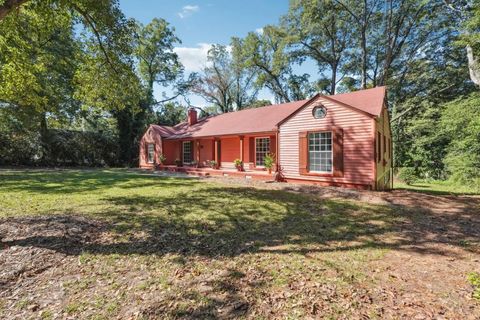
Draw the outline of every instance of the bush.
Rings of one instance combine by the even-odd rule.
[[[273,167],[275,163],[275,155],[270,153],[266,155],[264,159],[264,164],[265,168],[270,169],[270,171]]]
[[[159,157],[160,164],[162,164],[167,160],[165,155],[164,154],[160,154]]]
[[[473,287],[474,291],[473,292],[473,298],[480,300],[480,274],[476,272],[472,272],[468,274],[467,279]]]
[[[404,167],[399,170],[398,177],[399,179],[408,185],[412,185],[414,183],[418,180],[417,172],[416,172],[415,168],[411,167]]]

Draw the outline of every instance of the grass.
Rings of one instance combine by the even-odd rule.
[[[400,181],[395,181],[394,185],[395,189],[401,190],[405,190],[437,195],[480,195],[480,186],[476,187],[469,186],[465,185],[459,185],[458,183],[454,183],[450,181],[422,181],[416,182],[411,185],[408,185]]]
[[[66,317],[85,318],[127,318],[131,316],[174,318],[182,317],[203,318],[250,316],[254,318],[268,318],[272,316],[298,318],[319,315],[326,318],[354,315],[362,305],[360,291],[380,281],[372,275],[371,268],[391,250],[397,247],[398,227],[417,222],[418,214],[407,215],[405,209],[344,199],[319,199],[314,196],[277,190],[264,190],[184,178],[160,177],[119,170],[17,171],[0,171],[0,217],[7,226],[18,226],[27,233],[16,235],[16,240],[3,241],[7,246],[34,247],[62,255],[62,264],[54,278],[38,279],[34,295],[48,297],[55,288],[61,288],[64,295],[61,309],[54,311]],[[17,307],[25,310],[24,301],[31,301],[30,291],[26,289]],[[46,304],[45,318],[49,318],[53,306]],[[325,304],[314,307],[318,301],[329,301]],[[352,305],[346,310],[346,301]],[[6,308],[0,310],[0,318]]]

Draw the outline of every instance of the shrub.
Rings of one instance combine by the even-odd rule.
[[[239,159],[235,159],[234,162],[234,164],[237,169],[237,170],[242,171],[243,169],[243,161]]]
[[[163,164],[166,160],[166,156],[164,154],[160,154],[159,157],[160,164]]]
[[[480,274],[476,272],[472,272],[468,274],[467,279],[474,289],[473,294],[473,298],[480,300]]]
[[[270,169],[270,171],[273,167],[275,163],[275,155],[270,153],[266,155],[264,159],[264,164],[265,168]]]
[[[176,166],[181,166],[182,165],[182,161],[178,158],[174,160],[176,161],[175,162]]]
[[[209,160],[211,161],[207,161],[208,164],[211,168],[216,169],[218,167],[218,163],[214,160]]]
[[[417,173],[414,167],[404,167],[399,170],[398,177],[399,179],[408,185],[412,185],[414,183],[418,180]]]

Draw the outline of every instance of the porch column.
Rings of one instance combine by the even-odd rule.
[[[244,161],[244,136],[240,136],[239,139],[240,137],[240,159],[243,163]]]
[[[217,163],[218,166],[220,166],[220,162],[219,145],[219,140],[220,139],[216,138],[214,140],[214,159]]]
[[[197,165],[200,165],[200,141],[198,140],[196,140],[196,159]]]

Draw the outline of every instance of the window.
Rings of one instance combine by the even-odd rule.
[[[192,142],[190,141],[187,141],[183,142],[183,163],[188,164],[190,164],[192,161]]]
[[[147,143],[147,162],[150,163],[154,163],[154,145],[153,143],[149,143],[148,145]]]
[[[256,138],[255,141],[256,146],[255,153],[255,162],[256,166],[264,166],[264,161],[265,157],[269,152],[270,154],[270,138]]]
[[[331,173],[333,168],[332,136],[332,132],[318,132],[314,133],[308,133],[308,150],[309,160],[308,158],[309,171],[316,172]]]

